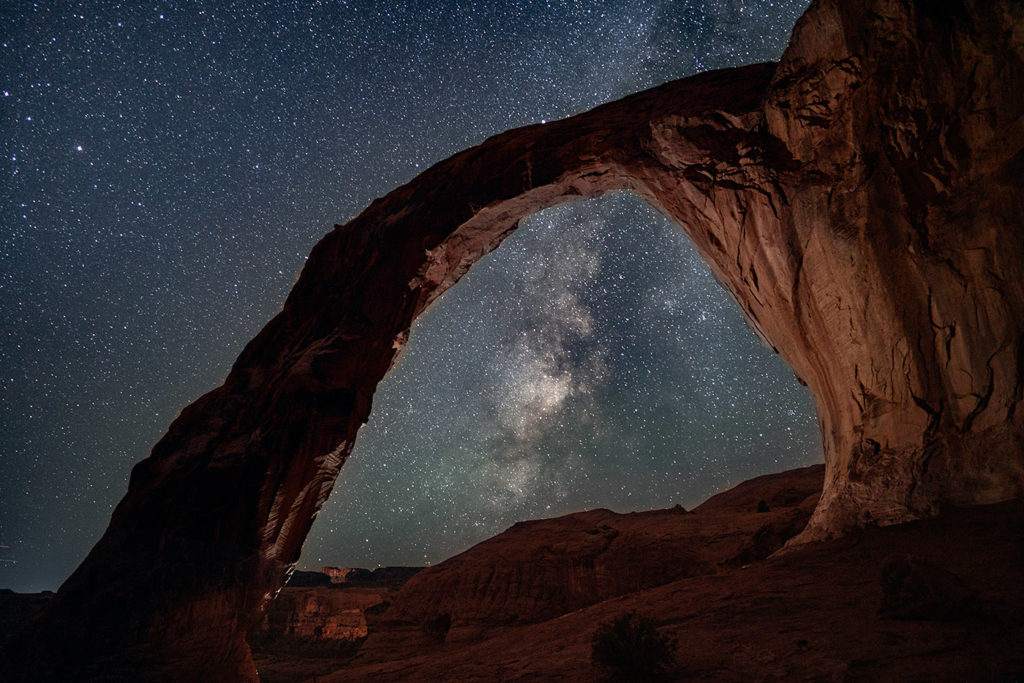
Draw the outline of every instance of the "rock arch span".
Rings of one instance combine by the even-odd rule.
[[[126,675],[145,670],[148,679],[214,679],[256,675],[243,637],[257,615],[281,586],[369,411],[374,389],[404,344],[412,321],[527,215],[552,204],[620,189],[632,189],[682,225],[759,334],[782,355],[815,395],[828,467],[823,497],[803,540],[835,535],[856,524],[896,522],[934,513],[940,505],[993,501],[1024,493],[1024,101],[1024,9],[1015,0],[929,2],[817,0],[802,18],[781,63],[749,66],[677,81],[559,122],[508,131],[434,166],[319,242],[283,309],[245,349],[224,384],[185,409],[147,459],[139,464],[105,534],[60,591],[51,609],[12,642],[20,664],[38,675]]]

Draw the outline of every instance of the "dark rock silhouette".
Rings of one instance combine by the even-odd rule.
[[[24,622],[45,608],[55,595],[50,591],[32,594],[16,593],[9,589],[0,589],[0,634],[11,634]],[[4,636],[0,636],[1,643]]]
[[[400,585],[424,569],[422,567],[390,566],[376,568],[372,570],[361,568],[323,567],[320,573],[325,576],[331,584],[351,585],[368,584],[381,584]]]
[[[531,212],[572,199],[628,188],[680,222],[761,337],[783,356],[816,397],[827,466],[823,495],[801,541],[826,538],[863,524],[890,524],[932,515],[943,505],[1004,500],[1024,491],[1024,36],[1024,7],[1014,0],[868,1],[816,0],[801,20],[781,62],[708,73],[662,86],[559,122],[508,131],[438,164],[333,231],[316,246],[282,311],[248,344],[223,385],[185,409],[147,459],[139,464],[106,532],[41,617],[11,643],[11,671],[52,678],[131,677],[144,670],[150,680],[256,678],[245,635],[281,586],[369,411],[374,390],[405,343],[412,321]]]
[[[896,619],[945,621],[962,618],[972,610],[976,601],[976,594],[961,577],[934,564],[909,555],[888,561],[882,569],[881,581],[883,590],[883,600],[879,612],[883,616]]]
[[[321,572],[315,571],[295,571],[288,579],[286,583],[286,587],[302,588],[328,586],[331,582],[330,577]]]

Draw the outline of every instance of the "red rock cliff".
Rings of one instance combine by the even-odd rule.
[[[318,243],[284,308],[246,348],[223,385],[185,409],[146,461],[140,462],[104,536],[59,592],[50,610],[14,643],[18,667],[45,675],[132,675],[143,669],[153,681],[256,676],[243,636],[281,585],[369,410],[374,389],[405,342],[412,320],[529,214],[555,203],[629,188],[679,221],[757,330],[789,363],[815,395],[824,440],[827,470],[823,495],[804,538],[828,536],[865,522],[891,523],[931,514],[942,504],[999,500],[1024,491],[1024,9],[1014,0],[816,0],[798,25],[782,62],[706,74],[662,86],[560,122],[513,130],[439,163]]]

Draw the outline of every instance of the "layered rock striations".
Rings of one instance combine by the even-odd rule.
[[[800,546],[747,566],[722,566],[713,574],[684,577],[666,584],[608,599],[545,621],[488,629],[479,640],[463,636],[455,616],[445,642],[416,643],[384,622],[372,629],[358,656],[319,671],[317,681],[443,681],[480,680],[589,682],[612,679],[614,672],[594,662],[592,637],[601,626],[631,611],[654,621],[660,635],[679,641],[665,680],[749,683],[762,681],[1017,681],[1024,669],[1024,577],[1024,499],[945,510],[940,516],[898,525],[857,529],[844,537]]]
[[[820,493],[824,469],[821,465],[758,478],[709,500],[691,512],[678,508],[621,514],[602,508],[551,519],[522,522],[450,559],[422,571],[402,587],[360,651],[359,662],[388,661],[436,650],[439,642],[461,646],[486,639],[507,628],[545,621],[617,596],[632,593],[688,577],[713,574],[725,567],[741,566],[767,557],[806,526]]]
[[[821,538],[863,523],[892,523],[932,514],[942,505],[1004,499],[1024,491],[1024,18],[1016,1],[815,0],[802,19],[781,62],[710,73],[661,86],[560,122],[512,130],[438,164],[333,231],[318,244],[280,314],[246,347],[223,385],[186,408],[133,476],[105,534],[33,627],[13,642],[20,663],[51,676],[130,675],[143,668],[151,679],[256,676],[243,636],[280,588],[370,409],[373,391],[405,343],[412,321],[530,213],[557,203],[623,189],[638,193],[680,223],[758,332],[789,364],[815,395],[828,465],[823,495],[803,538]]]
[[[779,213],[779,234],[759,241],[781,255],[745,276],[739,295],[769,337],[814,392],[821,423],[828,469],[824,495],[807,534],[819,538],[865,522],[891,523],[936,513],[941,505],[999,501],[1020,494],[1024,487],[1024,140],[1024,8],[1013,2],[820,2],[802,18],[765,98],[763,130],[792,156],[792,171],[777,168],[787,208]],[[775,293],[761,293],[766,280]]]

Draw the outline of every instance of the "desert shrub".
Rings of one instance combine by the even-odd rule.
[[[601,624],[594,633],[592,641],[592,661],[605,667],[615,676],[632,680],[658,677],[674,664],[674,653],[677,647],[677,640],[659,634],[654,621],[635,612],[620,615],[609,622]]]

